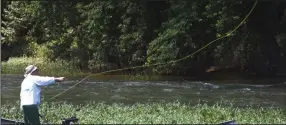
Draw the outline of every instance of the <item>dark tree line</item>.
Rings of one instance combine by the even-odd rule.
[[[245,0],[133,0],[103,0],[47,1],[16,1],[2,0],[1,7],[2,28],[1,33],[3,38],[1,43],[2,47],[1,54],[2,62],[10,58],[24,55],[41,57],[46,58],[52,61],[57,59],[68,60],[85,70],[88,69],[96,72],[113,69],[149,64],[161,63],[182,58],[191,54],[205,45],[212,40],[224,35],[238,25],[250,11],[255,1]],[[286,46],[286,25],[285,2],[281,1],[263,1],[258,3],[253,12],[243,25],[229,37],[218,41],[191,58],[186,59],[176,63],[151,67],[142,70],[167,75],[186,75],[205,74],[207,69],[215,71],[224,70],[236,72],[253,73],[264,75],[273,75],[286,72]]]

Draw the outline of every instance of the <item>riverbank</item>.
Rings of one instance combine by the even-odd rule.
[[[153,103],[145,104],[129,105],[115,104],[109,105],[102,103],[97,103],[91,102],[86,105],[73,105],[62,102],[54,103],[48,103],[50,104],[44,102],[41,106],[40,114],[45,115],[50,122],[56,124],[60,124],[62,118],[70,117],[76,114],[82,124],[114,124],[118,123],[127,124],[192,124],[214,124],[230,120],[236,120],[238,124],[286,124],[285,113],[286,112],[285,108],[281,109],[277,108],[259,108],[257,109],[249,107],[250,108],[238,108],[234,107],[230,104],[227,106],[220,104],[210,106],[202,104],[199,104],[195,106],[190,106],[186,104],[175,103]],[[22,121],[22,116],[19,107],[19,103],[15,104],[5,103],[7,104],[2,104],[1,112],[3,118],[14,119]],[[81,110],[77,112],[74,111],[79,108]]]
[[[77,67],[71,62],[61,60],[53,61],[47,61],[47,60],[43,58],[23,57],[14,57],[9,59],[9,60],[5,62],[1,62],[1,74],[4,75],[23,75],[25,67],[31,64],[33,64],[39,67],[42,75],[62,76],[76,78],[82,78],[87,76],[90,75],[91,80],[92,78],[100,80],[107,80],[111,79],[118,80],[182,80],[182,77],[178,76],[167,76],[151,75],[147,75],[143,73],[132,73],[134,74],[126,73],[122,73],[116,74],[112,73],[114,72],[101,74],[102,73],[91,73],[88,71],[84,71]],[[194,79],[190,77],[186,79]]]
[[[76,67],[70,62],[65,61],[61,60],[53,61],[49,61],[43,58],[22,57],[21,57],[14,57],[5,62],[1,62],[1,74],[22,74],[26,71],[24,71],[25,67],[31,64],[38,66],[41,73],[41,74],[46,75],[63,76],[61,75],[67,76],[65,75],[72,76],[79,76],[84,74],[80,69]]]
[[[203,81],[210,80],[230,80],[245,79],[249,79],[253,80],[256,79],[260,80],[265,79],[285,79],[286,74],[279,74],[275,76],[270,77],[254,75],[247,75],[239,73],[225,72],[215,72],[207,73],[199,77],[183,76],[167,76],[148,74],[141,72],[126,73],[124,72],[113,72],[101,74],[102,73],[92,73],[88,71],[84,71],[77,67],[71,62],[61,60],[53,61],[49,61],[43,58],[23,57],[14,57],[9,59],[9,60],[5,62],[1,62],[1,75],[8,75],[12,74],[19,75],[23,75],[25,67],[31,64],[37,65],[40,69],[41,74],[44,75],[61,76],[77,78],[81,79],[89,75],[91,79],[106,80],[112,79],[117,80],[205,80]]]

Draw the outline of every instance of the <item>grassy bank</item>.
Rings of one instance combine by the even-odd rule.
[[[53,61],[48,61],[43,58],[23,57],[13,57],[8,60],[9,61],[4,62],[1,62],[1,74],[18,74],[23,75],[25,67],[31,64],[33,64],[39,67],[42,75],[60,76],[71,77],[78,77],[79,79],[87,76],[91,74],[87,71],[83,71],[78,68],[71,62],[61,60]],[[185,79],[192,80],[227,80],[240,79],[244,78],[242,77],[236,73],[235,74],[229,73],[220,73],[208,74],[207,76],[203,76],[202,78],[191,77],[171,76],[164,76],[149,74],[147,74],[143,72],[135,71],[132,74],[128,73],[123,72],[125,71],[120,71],[116,72],[117,71],[108,73],[100,74],[94,73],[88,78],[92,79],[103,80],[111,80],[109,79],[116,80],[181,80]],[[255,79],[270,79],[267,77],[258,77]],[[249,77],[245,77],[249,79],[253,79],[256,77],[253,76]],[[283,80],[285,78],[286,74],[281,76]],[[278,75],[277,77],[274,77],[277,79]]]
[[[71,117],[75,113],[74,109],[80,108],[81,110],[76,113],[78,118],[80,119],[81,123],[108,123],[112,124],[119,123],[132,124],[139,123],[168,124],[175,123],[179,124],[183,124],[214,123],[214,124],[222,122],[222,121],[235,120],[240,124],[281,124],[286,123],[285,113],[285,109],[265,108],[253,109],[255,108],[237,108],[230,106],[226,107],[219,104],[211,106],[199,104],[195,106],[189,106],[185,104],[175,103],[160,103],[140,104],[127,106],[125,105],[117,104],[109,105],[101,103],[92,103],[92,102],[87,105],[78,106],[69,104],[62,102],[56,103],[49,103],[49,107],[47,103],[43,103],[40,110],[41,114],[45,115],[48,120],[52,123],[60,123],[60,119],[66,117]],[[12,119],[17,119],[22,121],[22,116],[20,113],[19,104],[6,103],[2,105],[1,109],[2,117]]]
[[[66,61],[53,61],[53,62],[45,60],[46,59],[41,58],[23,57],[12,57],[14,58],[10,58],[7,62],[1,62],[1,74],[23,74],[24,72],[25,67],[31,64],[33,64],[40,68],[40,72],[44,75],[49,75],[60,76],[64,75],[71,76],[78,76],[83,74],[82,72],[71,63]]]
[[[40,69],[41,74],[46,75],[58,76],[83,77],[84,77],[90,74],[87,72],[82,71],[78,68],[75,67],[73,63],[65,61],[60,60],[51,62],[46,60],[42,58],[22,57],[12,57],[14,58],[10,58],[7,62],[1,62],[1,74],[18,74],[23,75],[25,67],[31,64],[33,64],[39,67]],[[112,74],[112,75],[107,74],[99,75],[95,73],[88,78],[92,78],[102,80],[107,80],[111,79],[116,80],[168,80],[181,79],[181,77],[175,77],[169,76],[163,77],[165,76],[146,75],[141,73],[127,74],[121,73],[120,75],[116,75]]]

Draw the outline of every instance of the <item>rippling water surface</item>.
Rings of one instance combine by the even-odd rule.
[[[223,100],[232,101],[237,106],[250,106],[248,105],[268,107],[272,106],[279,107],[286,107],[286,83],[282,80],[269,80],[265,81],[259,80],[252,81],[246,80],[213,81],[188,81],[184,80],[178,81],[111,81],[88,80],[81,83],[74,88],[59,96],[56,100],[61,100],[71,102],[77,104],[83,104],[89,101],[93,101],[111,103],[120,103],[131,104],[135,103],[158,102],[162,101],[169,102],[180,101],[178,102],[196,104],[202,102],[212,104]],[[20,85],[22,80],[22,76],[12,75],[6,75],[1,77],[1,94],[2,104],[6,101],[18,101],[19,99]],[[42,89],[45,98],[49,98],[69,88],[81,79],[66,81],[61,85],[53,85]]]

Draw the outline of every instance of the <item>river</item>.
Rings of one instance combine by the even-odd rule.
[[[286,107],[286,84],[285,80],[227,80],[205,81],[189,81],[185,80],[161,81],[134,81],[112,80],[102,80],[88,79],[60,96],[53,101],[66,101],[75,104],[82,104],[91,101],[110,103],[121,103],[128,104],[152,102],[177,102],[193,104],[202,103],[214,104],[223,100],[230,101],[236,106],[246,107],[244,106],[277,107]],[[19,75],[1,75],[1,98],[2,104],[8,101],[10,102],[19,101],[19,96],[21,81],[23,80],[23,76]],[[43,87],[42,94],[46,100],[67,89],[82,79],[69,79],[60,85],[52,85],[47,87]]]

